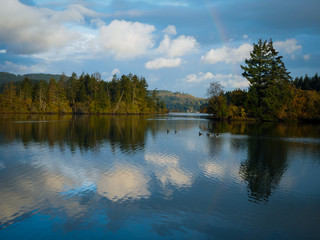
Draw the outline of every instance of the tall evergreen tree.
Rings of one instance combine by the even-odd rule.
[[[290,83],[289,81],[291,78],[282,60],[282,56],[278,56],[278,52],[274,49],[272,39],[269,42],[259,39],[258,44],[253,43],[253,48],[249,59],[245,59],[246,66],[240,66],[244,71],[242,75],[250,82],[250,85],[248,95],[249,99],[248,100],[249,108],[251,112],[249,114],[253,117],[265,120],[273,120],[279,117],[279,113],[285,105],[290,100]]]

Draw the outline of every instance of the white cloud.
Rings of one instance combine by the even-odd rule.
[[[306,61],[310,60],[311,56],[310,54],[307,54],[303,56],[304,60]]]
[[[148,61],[145,65],[146,68],[149,69],[154,69],[167,68],[171,68],[180,66],[182,61],[181,58],[168,58],[170,59],[164,58],[157,58],[157,59],[150,61]]]
[[[214,75],[210,72],[205,73],[205,74],[201,72],[197,74],[191,74],[187,75],[187,77],[181,81],[184,81],[182,82],[193,83],[198,83],[213,79],[214,77]]]
[[[248,35],[246,34],[245,34],[241,37],[244,39],[248,39]]]
[[[134,58],[146,54],[148,49],[153,48],[153,33],[155,30],[154,26],[137,22],[130,22],[122,20],[113,20],[109,25],[105,26],[101,26],[100,31],[100,45],[103,50],[109,50],[114,53],[116,59],[121,59]]]
[[[231,63],[233,64],[242,62],[246,57],[247,59],[250,55],[250,51],[252,50],[252,46],[250,44],[246,43],[244,44],[243,44],[237,48],[233,48],[225,46],[221,48],[216,49],[212,49],[205,55],[201,57],[201,60],[206,63],[213,64],[215,64],[219,62],[223,62],[228,64]]]
[[[292,59],[294,59],[296,54],[297,53],[302,50],[302,46],[297,44],[297,40],[295,39],[288,39],[284,41],[277,41],[273,44],[275,49],[283,54],[289,55]]]
[[[177,34],[176,27],[172,25],[170,25],[163,31],[165,34],[172,35],[176,35]]]
[[[116,74],[120,74],[120,70],[117,68],[116,68],[112,70],[111,74],[112,76]]]
[[[121,72],[120,71],[118,68],[116,68],[112,70],[110,74],[110,72],[103,72],[102,75],[103,76],[105,80],[110,81],[112,80],[114,75],[120,75]]]
[[[99,28],[105,25],[105,23],[102,19],[98,18],[93,18],[95,19],[91,19],[90,22],[93,26],[95,26]]]
[[[26,65],[20,64],[16,64],[12,62],[6,60],[4,64],[0,64],[0,71],[13,73],[16,74],[36,73],[43,73],[47,72],[47,65],[45,64]]]
[[[187,77],[181,80],[182,82],[190,84],[213,81],[220,83],[223,87],[230,89],[235,88],[245,88],[249,86],[249,82],[244,78],[242,76],[231,74],[217,74],[215,75],[210,72],[204,73],[201,72],[197,74],[191,74],[187,75]]]
[[[181,57],[194,50],[198,45],[198,44],[194,37],[181,35],[175,39],[171,39],[170,35],[175,35],[177,34],[175,26],[170,25],[164,30],[165,34],[163,39],[160,43],[157,49],[153,52],[153,54],[162,56],[147,62],[144,66],[149,69],[171,68],[180,66],[182,63]]]
[[[82,36],[80,39],[76,40],[69,44],[65,46],[58,48],[53,48],[43,52],[32,54],[29,56],[50,62],[54,62],[61,61],[66,59],[73,62],[78,62],[84,59],[89,59],[95,57],[98,52],[99,54],[99,49],[95,43],[96,39],[97,31],[84,27],[77,27],[77,32],[81,32]]]
[[[0,52],[0,54],[6,54],[7,50],[6,52],[6,49],[1,49]]]
[[[249,86],[249,82],[243,77],[238,75],[230,74],[218,74],[214,75],[214,81],[219,82],[223,87],[228,88],[245,88]]]
[[[175,39],[171,39],[169,35],[165,34],[163,39],[160,43],[158,48],[156,51],[159,53],[164,54],[169,57],[177,57],[182,56],[188,53],[196,48],[198,44],[194,37],[181,35],[177,38]]]
[[[7,51],[22,54],[26,54],[43,52],[53,48],[60,48],[71,44],[76,41],[83,38],[82,33],[73,29],[74,26],[83,23],[86,16],[90,16],[99,15],[92,11],[80,5],[71,5],[63,11],[56,11],[48,9],[25,5],[17,0],[4,0],[1,2],[0,15],[0,42],[6,45]]]

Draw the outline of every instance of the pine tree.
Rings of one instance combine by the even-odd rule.
[[[278,52],[274,49],[272,39],[269,42],[259,39],[258,43],[253,45],[253,50],[250,54],[250,59],[245,59],[246,66],[240,66],[244,71],[242,75],[250,82],[250,85],[248,95],[248,103],[251,116],[257,118],[264,120],[273,120],[278,118],[279,113],[289,100],[290,96],[290,80],[291,78],[282,60],[282,56],[278,56]]]

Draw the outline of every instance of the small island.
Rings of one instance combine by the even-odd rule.
[[[286,68],[281,56],[278,56],[278,52],[274,49],[272,40],[268,41],[264,41],[260,39],[257,44],[253,44],[253,50],[250,54],[250,59],[245,59],[245,65],[241,67],[243,71],[243,76],[250,82],[248,90],[237,89],[230,92],[224,92],[220,83],[212,82],[207,92],[208,97],[208,104],[201,109],[201,112],[212,114],[214,119],[249,119],[267,121],[320,121],[320,78],[317,73],[313,78],[308,76],[297,78],[293,80]]]

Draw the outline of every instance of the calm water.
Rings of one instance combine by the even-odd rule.
[[[12,115],[0,116],[0,239],[276,239],[320,239],[320,126],[308,124],[250,123],[215,123],[198,116],[180,114],[156,116],[66,116]],[[218,132],[222,135],[216,138],[205,134]]]

